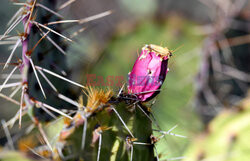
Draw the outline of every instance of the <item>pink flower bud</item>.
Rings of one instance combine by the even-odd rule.
[[[137,98],[141,101],[147,101],[151,99],[156,96],[159,92],[159,90],[161,87],[168,71],[168,60],[172,54],[171,53],[168,48],[164,48],[160,46],[149,44],[151,45],[145,45],[142,49],[142,51],[140,55],[137,59],[134,65],[132,70],[129,74],[128,79],[128,93],[137,96]]]

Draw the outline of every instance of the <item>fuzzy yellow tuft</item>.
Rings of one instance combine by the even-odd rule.
[[[107,104],[108,100],[109,101],[113,94],[113,91],[109,89],[108,90],[98,89],[92,87],[88,87],[87,90],[87,100],[88,98],[87,102],[86,109],[85,107],[86,112],[93,112],[97,110],[98,108],[103,106]]]
[[[64,121],[64,125],[65,125],[69,126],[71,123],[71,119],[70,119],[66,117],[64,117],[63,120]]]

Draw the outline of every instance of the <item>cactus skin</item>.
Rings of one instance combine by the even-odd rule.
[[[84,160],[90,160],[96,161],[98,153],[98,142],[100,138],[98,138],[96,142],[93,142],[94,132],[97,126],[106,127],[106,130],[102,130],[102,141],[100,155],[100,160],[107,160],[116,161],[120,160],[125,161],[130,160],[131,154],[130,150],[129,145],[126,141],[128,137],[132,137],[116,114],[112,108],[115,108],[120,115],[124,122],[130,130],[136,139],[137,142],[147,143],[150,145],[133,145],[133,160],[154,161],[154,152],[150,137],[152,134],[152,127],[151,122],[143,112],[137,106],[134,106],[118,99],[113,96],[108,99],[100,104],[97,102],[101,102],[104,96],[111,92],[104,93],[99,89],[90,89],[94,93],[103,93],[99,97],[91,98],[91,96],[88,97],[88,105],[89,105],[89,101],[95,104],[99,104],[99,106],[88,114],[86,111],[89,109],[93,109],[93,106],[86,106],[84,110],[86,116],[88,116],[87,123],[88,121],[87,127],[86,140],[84,150],[81,150],[81,143],[83,132],[83,126],[86,118],[79,119],[80,116],[76,114],[74,118],[78,118],[73,120],[69,122],[64,123],[64,128],[61,132],[59,129],[60,135],[58,142],[64,144],[64,149],[66,149],[73,146],[73,150],[71,147],[71,154],[73,153],[76,157],[73,158],[81,158]],[[141,103],[140,106],[146,109]],[[53,159],[58,159],[58,155]],[[96,102],[91,101],[94,99]],[[59,147],[55,145],[55,148]],[[72,126],[74,128],[72,131]],[[64,154],[67,156],[68,154]]]
[[[187,150],[185,154],[186,158],[184,161],[197,161],[204,160],[225,161],[248,161],[250,156],[249,154],[250,148],[248,143],[250,131],[250,124],[249,126],[250,118],[250,98],[249,96],[244,99],[241,102],[237,107],[233,107],[229,109],[223,111],[210,122],[208,126],[208,132],[201,134],[192,141],[192,143]]]
[[[45,39],[41,41],[34,51],[33,51],[31,56],[34,63],[39,66],[60,74],[60,70],[65,71],[67,74],[68,72],[65,55],[60,52],[49,40],[45,38]],[[45,99],[41,92],[40,88],[37,83],[37,81],[32,68],[29,68],[28,81],[29,95],[40,101],[59,109],[63,107],[67,109],[76,109],[75,107],[61,100],[57,97],[57,93],[52,90],[52,89],[44,79],[40,76],[45,93],[52,93]],[[41,8],[35,7],[36,14],[35,21],[36,21],[42,24],[45,24],[49,22],[60,20],[60,18],[53,14]],[[49,75],[46,75],[49,79],[55,86],[60,93],[69,97],[73,99],[75,98],[70,89],[69,84]],[[32,25],[28,44],[30,50],[41,37],[41,33],[36,25]],[[53,33],[49,33],[48,36],[66,52],[67,44],[64,39],[57,35]],[[43,121],[47,121],[51,118],[46,112],[39,108],[34,108],[34,114],[39,120]],[[54,11],[56,11],[56,7],[59,1],[57,0],[41,0],[36,2],[49,8]],[[60,33],[63,31],[62,26],[63,25],[58,24],[54,25],[49,25],[50,28]],[[48,31],[42,28],[41,28],[45,34]]]

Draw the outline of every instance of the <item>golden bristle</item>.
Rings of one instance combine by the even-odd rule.
[[[104,131],[111,129],[113,127],[104,126],[100,126],[100,128],[103,132]]]
[[[66,117],[64,117],[63,120],[65,125],[69,126],[71,123],[71,119],[70,119]]]
[[[81,108],[82,107],[84,106],[83,100],[83,96],[81,95],[78,100],[78,102]]]
[[[112,90],[108,89],[109,90],[97,89],[92,87],[88,87],[87,90],[87,105],[85,110],[88,110],[85,112],[93,112],[100,106],[104,105],[109,101],[113,94]]]

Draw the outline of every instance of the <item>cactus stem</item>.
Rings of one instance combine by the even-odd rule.
[[[136,145],[140,145],[147,146],[153,145],[150,143],[136,142],[136,140],[138,139],[134,138],[127,137],[126,140],[126,142],[128,146],[129,149],[130,147],[130,161],[134,160],[133,159],[133,150],[134,152],[133,148],[135,148],[132,146]]]
[[[142,111],[147,118],[159,128],[159,126],[156,121],[155,121],[143,110],[141,106],[137,103],[138,104],[136,104],[138,108]]]
[[[133,138],[136,138],[134,136],[127,126],[123,120],[120,115],[115,108],[111,106],[111,108],[115,113],[118,117],[126,129]]]
[[[137,103],[137,105],[139,108],[144,114],[148,119],[149,117],[149,119],[158,129],[159,130],[161,131],[161,127],[160,126],[157,122],[153,114],[151,113],[152,118],[143,110],[141,106]]]

